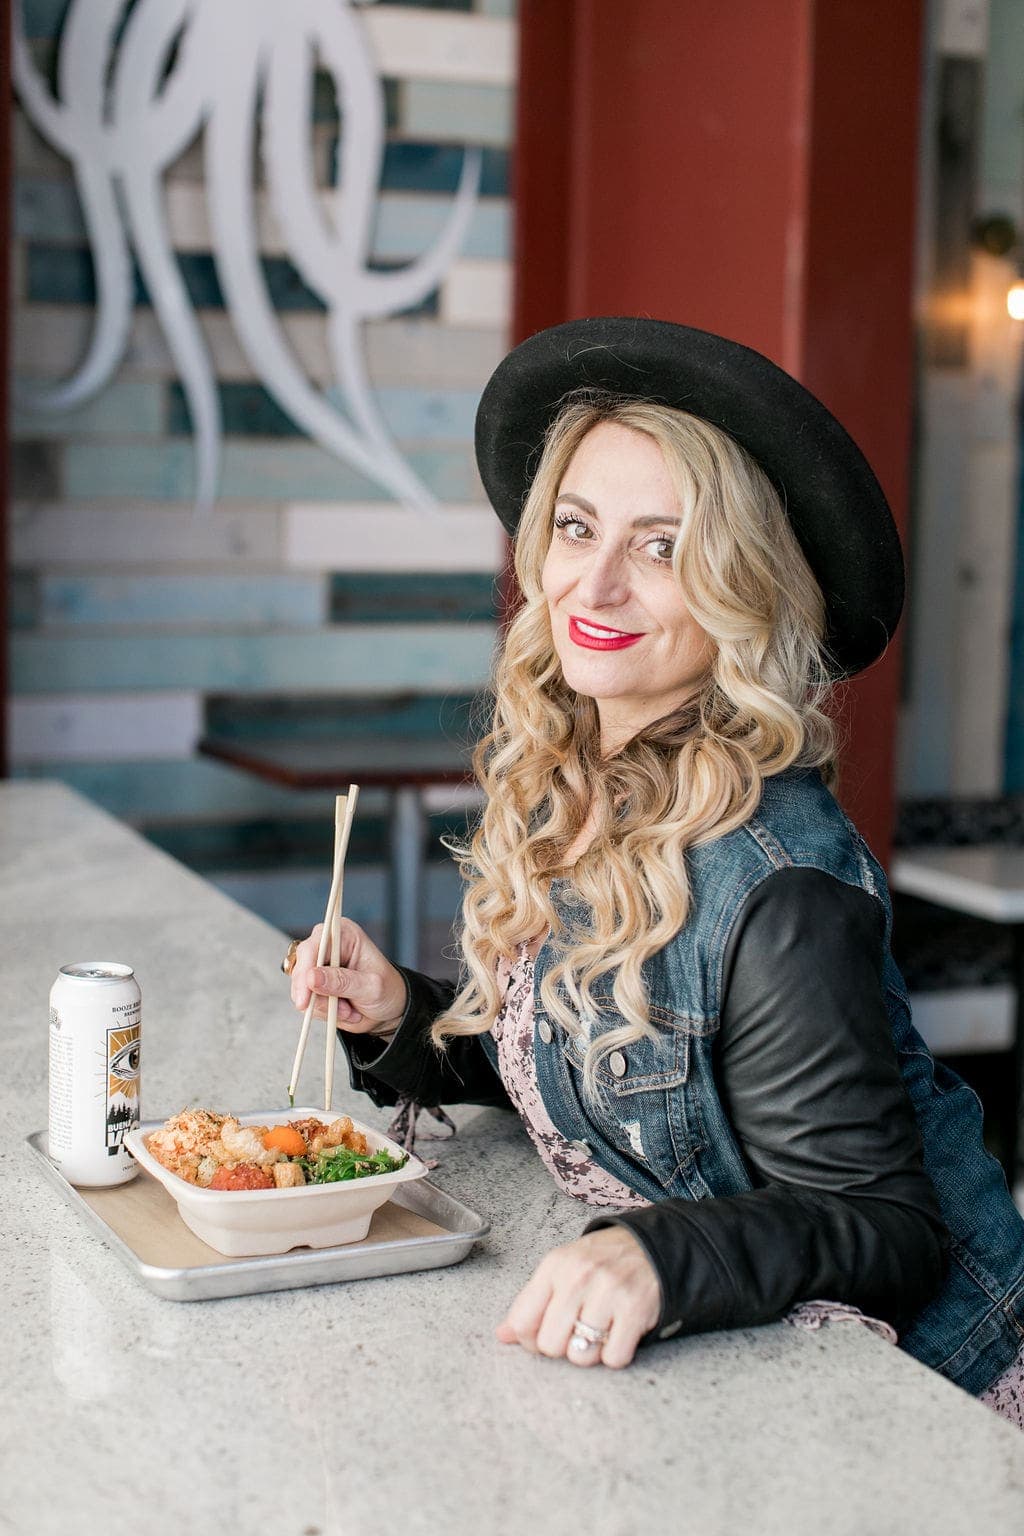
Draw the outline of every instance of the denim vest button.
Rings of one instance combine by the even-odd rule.
[[[682,1325],[681,1319],[667,1324],[659,1330],[658,1335],[659,1340],[664,1340],[669,1338],[676,1334],[681,1329]]]
[[[539,1020],[537,1027],[537,1031],[542,1041],[546,1045],[550,1045],[553,1038],[553,1030],[551,1025],[547,1018],[543,1017]]]
[[[621,1078],[625,1075],[627,1068],[627,1063],[626,1058],[623,1052],[619,1050],[615,1050],[609,1055],[608,1062],[609,1069],[616,1078]]]

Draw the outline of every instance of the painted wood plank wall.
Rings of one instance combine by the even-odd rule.
[[[445,221],[466,146],[484,153],[483,187],[463,248],[439,288],[416,311],[365,325],[367,369],[391,432],[443,505],[433,519],[407,513],[372,483],[297,433],[253,375],[224,307],[212,258],[201,154],[193,147],[170,169],[165,196],[171,239],[215,365],[226,429],[221,500],[206,518],[192,513],[193,453],[183,394],[140,277],[123,368],[101,396],[67,417],[32,409],[25,386],[66,376],[82,355],[93,322],[93,273],[71,171],[15,108],[12,472],[12,745],[15,773],[59,776],[185,855],[221,861],[210,872],[288,927],[315,920],[323,870],[267,876],[249,867],[254,825],[284,838],[330,814],[330,796],[275,789],[194,754],[196,740],[226,698],[294,704],[300,730],[305,699],[424,691],[428,711],[486,687],[495,636],[495,578],[502,552],[501,530],[484,499],[472,455],[472,423],[480,390],[507,345],[510,275],[509,169],[516,30],[514,0],[411,0],[360,9],[385,84],[387,145],[371,255],[383,267],[409,261],[428,248]],[[291,265],[262,188],[256,188],[260,253],[287,341],[310,378],[329,393],[332,382],[322,311]],[[339,130],[332,91],[322,78],[316,84],[309,142],[323,184],[335,162]],[[67,0],[23,0],[26,27],[38,66],[51,69]],[[370,847],[360,911],[380,920],[382,843]],[[473,806],[441,790],[432,826],[463,825]],[[434,881],[443,931],[457,890],[447,874]],[[363,800],[373,835],[383,839],[383,798],[369,793]],[[344,218],[344,200],[322,184],[325,217]]]

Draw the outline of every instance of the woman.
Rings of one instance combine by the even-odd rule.
[[[903,563],[889,509],[870,468],[839,424],[803,387],[757,353],[712,335],[655,321],[594,319],[554,328],[515,348],[487,385],[477,419],[477,454],[485,487],[514,542],[523,601],[495,666],[493,727],[473,759],[487,805],[471,843],[453,847],[464,877],[461,988],[391,965],[354,922],[343,923],[341,967],[315,968],[316,935],[299,946],[291,987],[296,1008],[334,994],[354,1082],[379,1104],[469,1102],[514,1106],[560,1187],[599,1210],[580,1238],[547,1254],[498,1327],[498,1339],[582,1365],[626,1366],[640,1342],[692,1331],[770,1322],[815,1297],[867,1318],[948,1378],[1016,1415],[1024,1322],[1024,1229],[997,1163],[983,1150],[977,1097],[931,1057],[910,1022],[905,985],[890,955],[891,907],[882,870],[835,800],[836,727],[825,712],[831,686],[881,655],[902,609]]]

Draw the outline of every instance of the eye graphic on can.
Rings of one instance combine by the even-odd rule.
[[[108,1030],[107,1099],[106,1130],[108,1154],[114,1156],[119,1152],[125,1134],[139,1123],[138,1102],[140,1071],[140,1029],[138,1023]]]
[[[123,1094],[127,1098],[134,1098],[138,1093],[138,1058],[140,1054],[140,1041],[138,1037],[138,1025],[133,1029],[110,1029],[106,1073],[110,1075],[107,1093],[113,1099],[115,1094]]]
[[[110,1049],[112,1053],[109,1063],[109,1094],[120,1092],[127,1097],[134,1097],[137,1092],[140,1067],[140,1048],[139,1033],[137,1029],[133,1031],[119,1030],[111,1033]],[[118,1038],[127,1035],[132,1036],[124,1044],[118,1045]]]

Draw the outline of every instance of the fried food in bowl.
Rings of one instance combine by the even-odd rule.
[[[387,1136],[346,1116],[332,1117],[304,1108],[233,1116],[206,1109],[186,1109],[161,1124],[145,1124],[125,1138],[126,1147],[146,1171],[159,1180],[176,1201],[180,1217],[197,1236],[220,1254],[235,1256],[281,1253],[298,1246],[321,1248],[359,1241],[367,1235],[373,1212],[387,1201],[395,1185],[425,1176],[426,1167]]]

